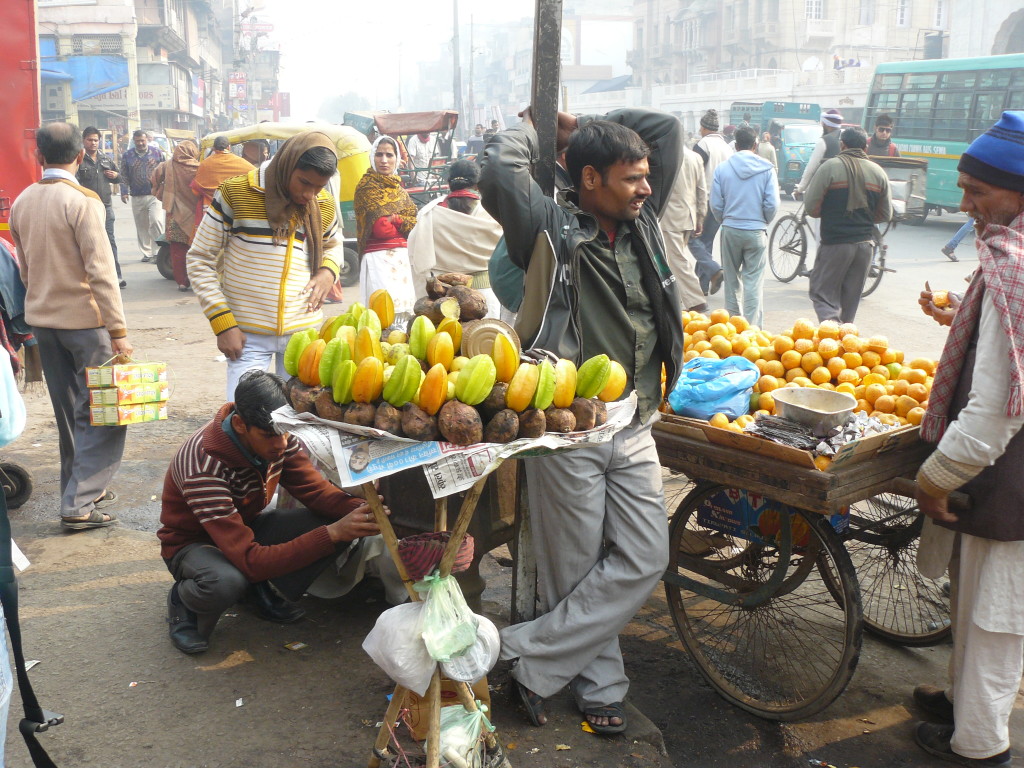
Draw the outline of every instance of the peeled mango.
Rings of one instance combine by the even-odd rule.
[[[506,394],[506,405],[513,410],[521,412],[529,408],[537,388],[539,377],[539,366],[532,363],[521,363],[510,382]]]
[[[302,353],[305,349],[317,336],[315,329],[309,329],[294,333],[289,340],[286,346],[283,363],[286,372],[290,376],[297,376],[299,359]]]
[[[554,366],[547,360],[542,360],[538,365],[538,382],[530,407],[534,409],[544,411],[552,404],[555,390],[555,373]]]
[[[456,399],[468,405],[476,405],[484,401],[490,393],[496,379],[496,374],[494,362],[489,355],[483,354],[473,357],[460,372],[455,383]]]
[[[352,399],[358,403],[370,403],[380,397],[383,386],[383,363],[377,357],[367,356],[358,364],[352,386]]]
[[[427,346],[436,333],[436,330],[431,320],[425,316],[421,315],[415,318],[410,331],[409,342],[410,353],[420,360],[426,360]]]
[[[418,360],[410,355],[406,355],[394,366],[388,379],[383,389],[383,399],[396,408],[400,408],[413,399],[419,387],[421,378],[423,374]]]
[[[563,409],[569,407],[576,395],[577,377],[577,370],[575,365],[572,361],[565,359],[559,359],[554,366],[555,384],[552,403],[557,408]]]
[[[577,376],[576,391],[577,395],[588,399],[594,397],[603,390],[607,383],[611,373],[611,361],[607,354],[601,354],[593,357],[584,362],[579,368]]]

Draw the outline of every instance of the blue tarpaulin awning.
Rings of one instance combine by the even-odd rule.
[[[82,55],[62,57],[57,57],[55,42],[52,38],[43,38],[39,40],[40,52],[41,79],[53,81],[71,81],[72,100],[79,101],[97,96],[127,86],[129,81],[127,60],[121,56]]]

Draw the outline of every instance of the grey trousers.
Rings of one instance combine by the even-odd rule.
[[[182,548],[166,565],[178,584],[179,595],[184,605],[198,615],[198,631],[205,637],[209,637],[222,613],[243,598],[250,584],[246,576],[231,563],[221,550],[212,544],[195,543]],[[329,522],[307,508],[288,510],[272,510],[261,513],[251,525],[256,543],[266,546],[288,542]],[[334,562],[337,556],[337,552],[294,571],[269,580],[282,595],[293,601],[299,599],[327,566]],[[342,551],[349,544],[339,545],[338,551]]]
[[[112,204],[106,204],[105,227],[107,235],[114,257],[117,276],[119,281],[122,279],[122,273],[118,258],[118,252],[115,235],[115,216]]]
[[[503,659],[519,659],[513,674],[520,683],[545,698],[568,684],[580,710],[623,701],[629,687],[618,642],[619,633],[649,597],[668,564],[667,517],[664,506],[660,465],[650,426],[641,426],[637,418],[607,443],[542,458],[525,459],[541,608],[547,612],[533,620],[508,627],[501,632]]]
[[[844,323],[854,322],[867,276],[870,268],[874,243],[868,242],[825,245],[820,245],[810,277],[809,294],[819,322],[834,320]]]
[[[144,195],[142,196],[132,196],[131,201],[132,210],[137,232],[138,243],[144,257],[152,257],[157,254],[158,248],[155,241],[164,238],[165,215],[160,201],[153,195]]]
[[[679,231],[663,230],[664,239],[666,248],[666,256],[669,266],[675,277],[682,310],[688,310],[702,308],[707,309],[707,300],[696,272],[696,260],[688,247],[693,230]]]
[[[724,274],[724,296],[726,309],[733,315],[741,315],[752,325],[761,327],[763,323],[763,287],[765,270],[767,265],[767,236],[765,230],[744,230],[722,225],[721,230],[721,257]]]
[[[85,379],[85,367],[101,365],[113,356],[109,335],[105,328],[71,330],[32,328],[38,342],[43,371],[58,430],[61,465],[60,489],[61,493],[60,513],[62,517],[90,516],[94,508],[94,502],[107,488],[120,466],[128,427],[90,426],[88,394]]]

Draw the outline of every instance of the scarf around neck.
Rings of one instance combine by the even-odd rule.
[[[377,172],[372,164],[357,185],[353,203],[357,226],[358,253],[364,255],[366,245],[371,236],[374,223],[383,216],[398,215],[403,219],[398,228],[403,237],[407,237],[415,224],[417,213],[416,206],[403,187],[397,173],[385,175]],[[372,153],[385,137],[380,137],[373,144]]]
[[[306,206],[299,206],[292,202],[288,190],[288,185],[302,155],[314,147],[328,148],[337,161],[337,150],[333,141],[325,134],[319,131],[308,131],[293,136],[283,143],[265,169],[265,207],[275,246],[284,244],[300,225],[305,232],[305,247],[309,260],[310,274],[314,274],[321,267],[323,254],[323,227],[318,196],[313,198]]]
[[[848,198],[845,212],[847,216],[859,210],[868,208],[869,204],[864,177],[863,168],[858,160],[868,161],[868,157],[864,149],[857,148],[841,150],[838,157],[846,169],[848,181]]]
[[[986,290],[990,292],[1003,331],[1009,340],[1010,372],[1010,386],[1006,412],[1007,417],[1024,415],[1024,213],[1020,213],[1008,226],[988,224],[975,240],[980,266],[969,286],[955,316],[942,353],[929,398],[929,405],[921,426],[921,438],[931,442],[938,442],[948,426],[949,412],[963,368],[965,355],[980,320],[981,300]]]

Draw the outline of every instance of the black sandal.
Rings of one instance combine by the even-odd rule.
[[[601,735],[612,735],[624,732],[627,728],[627,724],[622,702],[617,702],[612,704],[598,707],[591,707],[583,710],[583,714],[587,719],[587,723],[594,732]],[[597,725],[589,719],[592,717],[617,718],[622,721],[618,724]]]
[[[542,727],[547,721],[544,712],[544,698],[532,692],[519,682],[512,678],[513,693],[517,694],[518,703],[523,709],[528,719],[534,727]],[[540,720],[543,716],[544,720]]]
[[[74,531],[106,527],[114,524],[118,522],[117,517],[112,514],[93,509],[88,517],[61,517],[61,526],[65,529]]]

